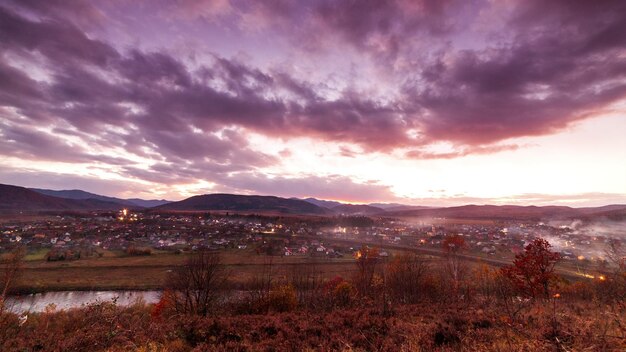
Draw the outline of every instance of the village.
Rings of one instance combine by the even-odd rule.
[[[466,254],[480,257],[509,258],[523,250],[524,246],[536,237],[547,238],[564,260],[594,261],[601,259],[610,237],[600,233],[579,233],[566,226],[552,226],[544,223],[522,222],[446,222],[438,219],[411,221],[383,218],[361,218],[357,217],[335,218],[289,218],[226,214],[161,214],[124,210],[117,212],[70,215],[60,215],[26,223],[8,222],[0,225],[0,251],[7,251],[16,246],[25,246],[32,258],[52,261],[104,256],[134,256],[155,254],[192,252],[200,249],[217,250],[252,250],[258,255],[281,256],[312,256],[332,258],[350,257],[363,245],[382,248],[380,256],[389,256],[386,248],[440,250],[445,236],[458,235],[464,239]]]

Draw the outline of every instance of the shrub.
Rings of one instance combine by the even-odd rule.
[[[75,260],[80,259],[80,251],[74,251],[70,249],[54,249],[49,252],[46,256],[47,261],[54,261]]]
[[[131,256],[148,256],[152,254],[152,249],[150,248],[142,248],[134,246],[129,246],[126,251],[127,254]]]
[[[179,267],[169,275],[166,285],[167,297],[173,309],[180,314],[193,314],[205,316],[213,314],[223,298],[223,292],[227,282],[227,275],[218,253],[206,251],[200,251],[190,256],[184,265]]]
[[[388,264],[387,273],[387,284],[390,289],[392,295],[395,300],[402,303],[416,303],[421,299],[421,295],[424,289],[424,279],[429,269],[428,263],[422,258],[416,255],[410,255],[406,254],[397,256]]]
[[[268,310],[276,312],[286,312],[294,310],[297,306],[298,302],[295,289],[292,285],[281,285],[271,290],[269,294],[267,304]]]

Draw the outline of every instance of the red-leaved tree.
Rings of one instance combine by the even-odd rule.
[[[518,292],[529,297],[536,297],[543,294],[546,298],[550,296],[550,285],[557,277],[554,271],[555,265],[560,258],[559,254],[552,251],[549,242],[541,238],[536,238],[529,244],[525,248],[524,252],[517,255],[512,265],[502,268],[502,273],[512,284],[514,289]]]

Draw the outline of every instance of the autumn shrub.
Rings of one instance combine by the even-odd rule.
[[[271,290],[269,294],[267,302],[268,310],[275,312],[285,312],[294,310],[297,306],[298,302],[295,289],[292,285],[280,285]]]
[[[338,276],[326,282],[324,286],[324,295],[327,308],[332,309],[338,307],[345,307],[352,306],[356,300],[357,296],[357,289],[348,281],[339,276]]]
[[[475,289],[478,294],[486,300],[492,300],[496,298],[498,289],[500,272],[498,270],[491,267],[485,264],[481,264],[472,273],[471,279],[473,283]]]
[[[431,267],[426,260],[416,255],[405,254],[394,257],[387,265],[387,276],[386,280],[392,296],[396,302],[405,303],[416,303],[423,298],[425,289],[424,284],[424,279]]]
[[[56,261],[75,260],[80,259],[81,256],[80,251],[70,250],[72,249],[65,249],[62,248],[58,249],[53,249],[46,254],[46,261]]]
[[[356,297],[356,290],[353,285],[346,281],[342,281],[333,289],[332,293],[332,297],[334,306],[345,307],[352,305]]]
[[[159,320],[172,315],[175,311],[175,301],[174,293],[169,290],[164,290],[161,295],[158,302],[153,305],[151,312],[151,316],[153,320]]]
[[[129,246],[126,251],[126,254],[130,256],[148,256],[152,254],[152,249],[150,248],[144,248],[133,246]]]

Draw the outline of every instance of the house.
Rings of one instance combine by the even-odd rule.
[[[491,246],[491,247],[486,246],[481,249],[481,250],[483,253],[492,254],[496,252],[496,250],[495,246]]]

